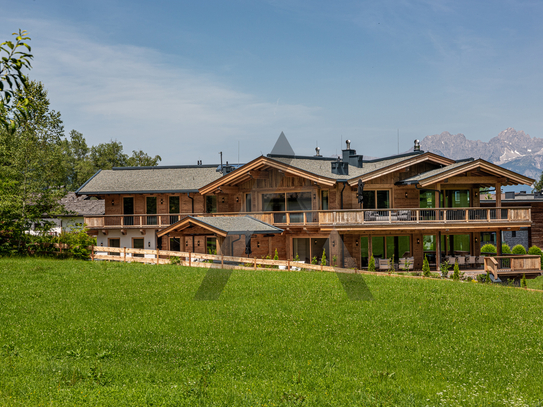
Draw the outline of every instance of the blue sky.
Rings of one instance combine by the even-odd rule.
[[[20,0],[2,2],[0,40],[4,40],[20,27],[29,31],[35,57],[30,77],[45,83],[53,108],[61,112],[67,132],[73,128],[83,133],[91,145],[115,139],[122,142],[127,152],[136,149],[163,156],[162,164],[216,163],[221,149],[227,161],[237,162],[239,141],[241,162],[270,152],[280,132],[284,131],[297,155],[312,155],[317,142],[326,157],[342,149],[341,140],[350,139],[357,152],[369,156],[384,156],[397,153],[397,130],[401,136],[400,151],[410,149],[414,139],[447,131],[486,141],[510,126],[536,137],[543,137],[542,99],[543,89],[543,1],[448,1],[444,0],[396,1],[326,1],[284,0],[176,1],[68,1]]]

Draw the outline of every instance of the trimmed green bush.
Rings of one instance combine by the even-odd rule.
[[[373,254],[371,254],[368,265],[368,271],[376,271],[375,259],[374,258]]]
[[[426,277],[430,277],[431,273],[430,267],[426,255],[425,256],[423,262],[423,268],[422,266],[423,276]]]
[[[491,253],[496,254],[497,252],[496,246],[495,246],[491,244],[485,244],[481,249],[481,253]]]
[[[505,243],[503,243],[502,246],[502,255],[511,254],[511,249],[509,245]]]
[[[534,245],[528,249],[528,254],[533,255],[539,255],[541,258],[541,265],[543,270],[543,251],[538,247]]]
[[[526,250],[523,245],[517,244],[519,245],[515,245],[512,250],[512,253],[515,254],[519,255],[526,254]]]
[[[453,272],[453,277],[452,275],[453,280],[458,281],[460,278],[460,272],[458,262],[455,262]]]

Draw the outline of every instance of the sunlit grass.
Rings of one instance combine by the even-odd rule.
[[[354,283],[351,279],[339,280],[335,273],[259,271],[233,271],[218,301],[209,301],[199,288],[207,270],[168,266],[32,259],[0,259],[0,405],[133,405],[268,406],[297,405],[310,406],[365,405],[537,405],[543,398],[543,316],[542,307],[543,293],[481,284],[363,275],[369,294],[347,296]]]

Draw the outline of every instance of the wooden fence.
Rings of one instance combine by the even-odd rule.
[[[279,268],[290,271],[305,270],[311,270],[333,272],[355,273],[357,270],[316,264],[309,264],[288,260],[280,260],[262,259],[197,253],[160,250],[152,250],[128,248],[100,247],[91,247],[91,260],[104,260],[126,262],[132,262],[154,264],[172,264],[172,257],[179,258],[179,264],[184,266],[210,268],[219,268],[239,270],[254,270],[262,268]]]

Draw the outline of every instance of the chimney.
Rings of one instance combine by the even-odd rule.
[[[343,162],[356,167],[361,168],[363,167],[363,155],[356,155],[356,151],[357,150],[351,149],[351,142],[350,140],[346,140],[346,149],[342,151],[342,160]]]
[[[331,164],[331,171],[333,174],[340,175],[348,175],[349,171],[348,165],[350,163],[341,161],[339,159],[336,161],[332,161]]]

